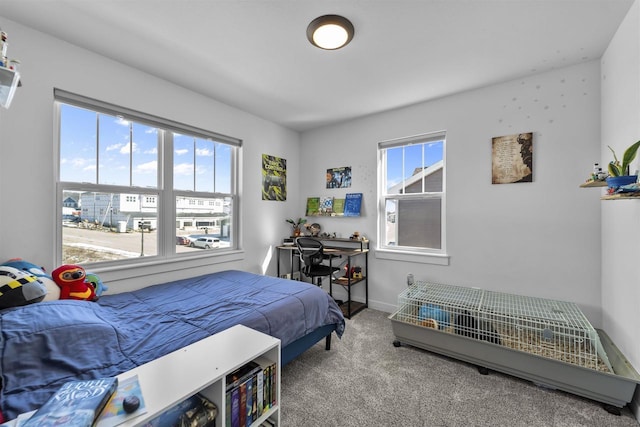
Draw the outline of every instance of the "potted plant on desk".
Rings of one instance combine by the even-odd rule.
[[[301,230],[301,226],[306,223],[306,219],[304,218],[298,218],[297,222],[296,220],[289,218],[291,219],[286,219],[286,222],[290,224],[292,227],[292,237],[298,237],[302,234]]]
[[[621,163],[617,157],[614,150],[609,146],[608,146],[614,157],[614,161],[611,161],[608,166],[609,176],[607,179],[608,188],[615,189],[624,185],[631,184],[637,181],[637,175],[629,175],[629,165],[635,158],[640,145],[640,141],[638,141],[625,150]]]

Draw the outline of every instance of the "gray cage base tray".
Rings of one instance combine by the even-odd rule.
[[[531,381],[537,384],[564,391],[621,408],[631,401],[637,384],[640,383],[640,376],[603,330],[596,330],[616,374],[602,372],[557,360],[517,350],[491,343],[445,332],[397,320],[395,313],[390,316],[393,332],[399,342],[434,352]]]

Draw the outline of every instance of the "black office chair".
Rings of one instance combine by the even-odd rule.
[[[340,270],[340,267],[326,264],[322,262],[332,257],[331,255],[325,254],[322,242],[314,238],[308,237],[297,237],[296,242],[300,257],[301,272],[306,276],[311,278],[312,282],[318,286],[322,286],[322,277],[331,277],[334,272]]]

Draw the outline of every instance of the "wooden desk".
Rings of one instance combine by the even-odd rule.
[[[359,256],[364,256],[365,262],[361,278],[354,278],[349,274],[344,277],[332,278],[329,282],[329,293],[333,298],[333,285],[338,285],[343,287],[347,292],[347,300],[339,305],[345,317],[350,318],[362,310],[368,307],[368,265],[369,241],[365,241],[348,239],[318,239],[325,245],[324,249],[324,253],[331,256],[328,261],[330,266],[336,264],[335,258],[339,258],[346,257],[348,266],[353,266],[352,259]],[[288,277],[293,279],[296,272],[301,275],[300,266],[299,251],[295,245],[282,245],[276,247],[277,253],[277,273],[278,277],[288,278],[286,274],[281,275],[281,253],[289,253],[290,259],[290,268]],[[364,283],[365,289],[365,302],[353,301],[351,297],[351,287],[359,283]]]

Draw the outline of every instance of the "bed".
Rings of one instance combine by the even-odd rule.
[[[98,302],[66,300],[48,301],[0,310],[0,373],[2,381],[0,408],[5,419],[11,419],[22,413],[38,408],[57,388],[70,379],[83,379],[114,376],[237,324],[241,324],[281,339],[283,365],[324,338],[329,349],[332,332],[341,338],[345,324],[341,310],[326,292],[311,284],[232,270],[196,277],[157,285],[131,292],[102,296]]]

